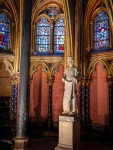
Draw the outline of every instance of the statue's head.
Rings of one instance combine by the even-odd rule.
[[[70,56],[67,58],[67,64],[70,66],[68,67],[72,67],[74,63],[74,57]]]

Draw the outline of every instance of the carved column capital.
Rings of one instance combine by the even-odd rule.
[[[53,85],[55,77],[53,76],[49,76],[47,80],[48,85],[51,86]]]
[[[13,84],[18,84],[20,80],[20,73],[18,72],[14,74],[11,78]]]
[[[89,86],[89,84],[91,80],[91,78],[81,77],[80,80],[81,81],[83,86]]]
[[[107,81],[109,86],[111,86],[113,83],[113,77],[109,76],[107,76]]]

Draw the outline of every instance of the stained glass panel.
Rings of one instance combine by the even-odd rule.
[[[59,18],[55,24],[54,33],[54,53],[64,53],[64,49],[65,39],[65,30],[64,19],[63,18]]]
[[[47,9],[47,12],[48,16],[52,17],[52,18],[58,15],[58,8],[54,7],[51,7]]]
[[[96,19],[95,17],[94,28],[94,49],[99,49],[106,48],[110,45],[110,41],[109,28],[109,24],[108,17],[104,11],[101,11],[98,15]]]
[[[10,48],[10,22],[7,17],[6,14],[2,13],[0,15],[0,49],[6,50]]]
[[[43,18],[38,22],[37,27],[36,31],[37,29],[36,34],[37,32],[36,37],[36,52],[41,53],[48,53],[50,50],[50,24],[46,18]]]

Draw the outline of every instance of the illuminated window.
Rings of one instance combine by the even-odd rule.
[[[65,36],[65,25],[63,15],[58,6],[54,5],[54,6],[47,7],[46,11],[43,12],[47,12],[45,14],[43,13],[42,17],[40,16],[38,16],[42,19],[38,19],[38,21],[36,23],[35,46],[35,50],[34,54],[47,54],[51,53],[56,54],[64,54]]]
[[[64,46],[65,32],[64,23],[64,19],[63,18],[59,18],[55,24],[54,31],[54,52],[57,53],[64,53]]]
[[[94,49],[97,50],[103,49],[109,47],[110,43],[110,38],[109,27],[109,23],[107,14],[103,11],[101,11],[95,19],[94,22]]]
[[[37,32],[36,37],[36,51],[40,53],[46,53],[50,52],[50,24],[47,20],[46,18],[42,18],[40,21],[39,23],[38,21],[37,27],[36,34]]]
[[[6,14],[5,13],[1,13],[0,16],[0,50],[9,50],[10,48],[10,21],[8,19]]]

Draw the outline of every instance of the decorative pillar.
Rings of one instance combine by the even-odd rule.
[[[10,112],[10,118],[12,121],[16,121],[17,111],[17,107],[18,93],[19,79],[20,78],[19,74],[16,74],[11,78],[12,82],[12,90],[11,99]]]
[[[113,78],[109,77],[107,77],[108,84],[109,88],[109,125],[112,126],[113,126]]]
[[[82,86],[82,90],[81,88],[82,92],[82,95],[81,102],[82,100],[81,105],[81,110],[82,108],[81,113],[81,119],[82,123],[88,123],[90,120],[90,113],[89,98],[89,79],[83,79]]]
[[[52,120],[52,88],[54,80],[54,76],[49,76],[48,79],[49,91],[48,95],[49,93],[48,102],[48,128],[51,128]]]
[[[27,116],[28,97],[28,85],[29,77],[30,59],[30,47],[31,25],[31,15],[32,1],[30,0],[24,0],[23,3],[23,13],[22,36],[21,56],[20,74],[20,81],[19,96],[18,107],[17,123],[16,136],[15,141],[15,145],[14,150],[27,150],[28,148],[28,139],[26,135]]]

